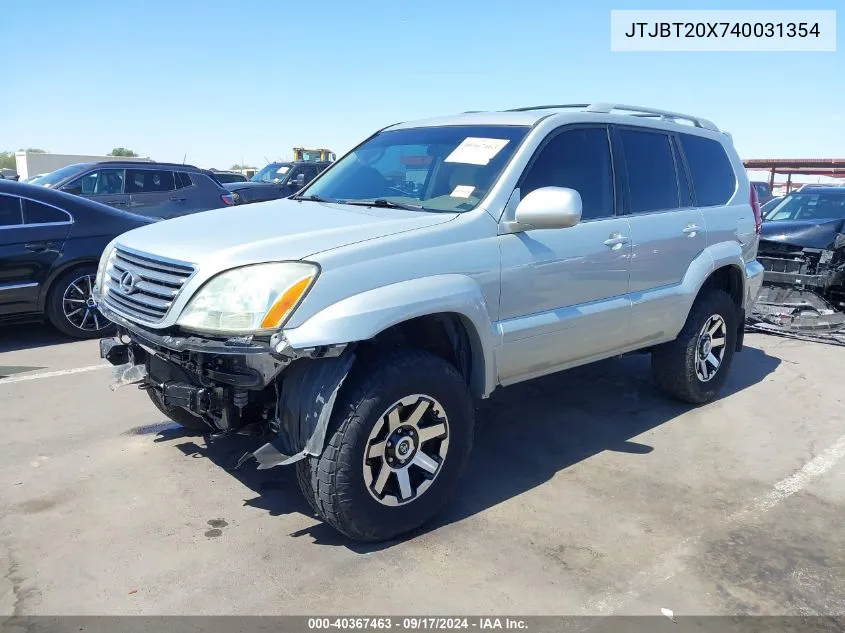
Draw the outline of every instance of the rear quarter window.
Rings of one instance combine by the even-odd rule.
[[[679,134],[679,136],[690,174],[698,206],[716,206],[726,204],[733,195],[736,188],[736,178],[730,161],[722,144],[714,140],[689,134]]]

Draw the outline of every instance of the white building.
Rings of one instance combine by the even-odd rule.
[[[21,180],[37,175],[51,172],[68,165],[85,162],[118,161],[153,162],[149,157],[131,157],[109,156],[78,155],[46,153],[15,152],[16,170]]]

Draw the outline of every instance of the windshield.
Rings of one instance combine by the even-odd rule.
[[[47,187],[51,187],[71,176],[73,176],[80,172],[84,167],[84,164],[73,164],[44,175],[39,177],[37,181],[38,185]]]
[[[285,176],[291,167],[290,164],[284,163],[270,163],[255,174],[250,180],[254,182],[279,183],[283,181]]]
[[[390,203],[433,211],[463,212],[474,208],[488,192],[529,128],[513,126],[452,126],[403,129],[380,133],[334,164],[324,174],[302,193],[303,197],[313,196],[328,201],[357,202],[378,201],[380,207]]]
[[[827,193],[813,193],[809,191],[790,194],[785,197],[765,215],[765,221],[802,220],[820,220],[845,218],[845,194]]]

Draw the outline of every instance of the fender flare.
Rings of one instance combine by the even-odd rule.
[[[414,279],[387,285],[350,296],[315,313],[296,328],[282,330],[282,334],[288,345],[294,349],[304,349],[345,344],[371,339],[391,327],[410,319],[440,313],[454,313],[460,318],[469,336],[472,353],[472,373],[469,386],[476,397],[486,397],[494,390],[496,382],[495,350],[497,338],[486,301],[479,285],[468,276],[460,274],[445,274]]]

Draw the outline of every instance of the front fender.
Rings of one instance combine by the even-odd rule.
[[[296,328],[283,330],[284,337],[292,348],[301,349],[342,344],[371,339],[392,326],[417,317],[441,313],[453,313],[459,316],[467,330],[472,348],[472,364],[471,389],[476,396],[485,397],[495,388],[496,374],[495,361],[496,333],[480,286],[468,276],[457,274],[446,274],[415,279],[388,285],[348,297],[318,312]]]

